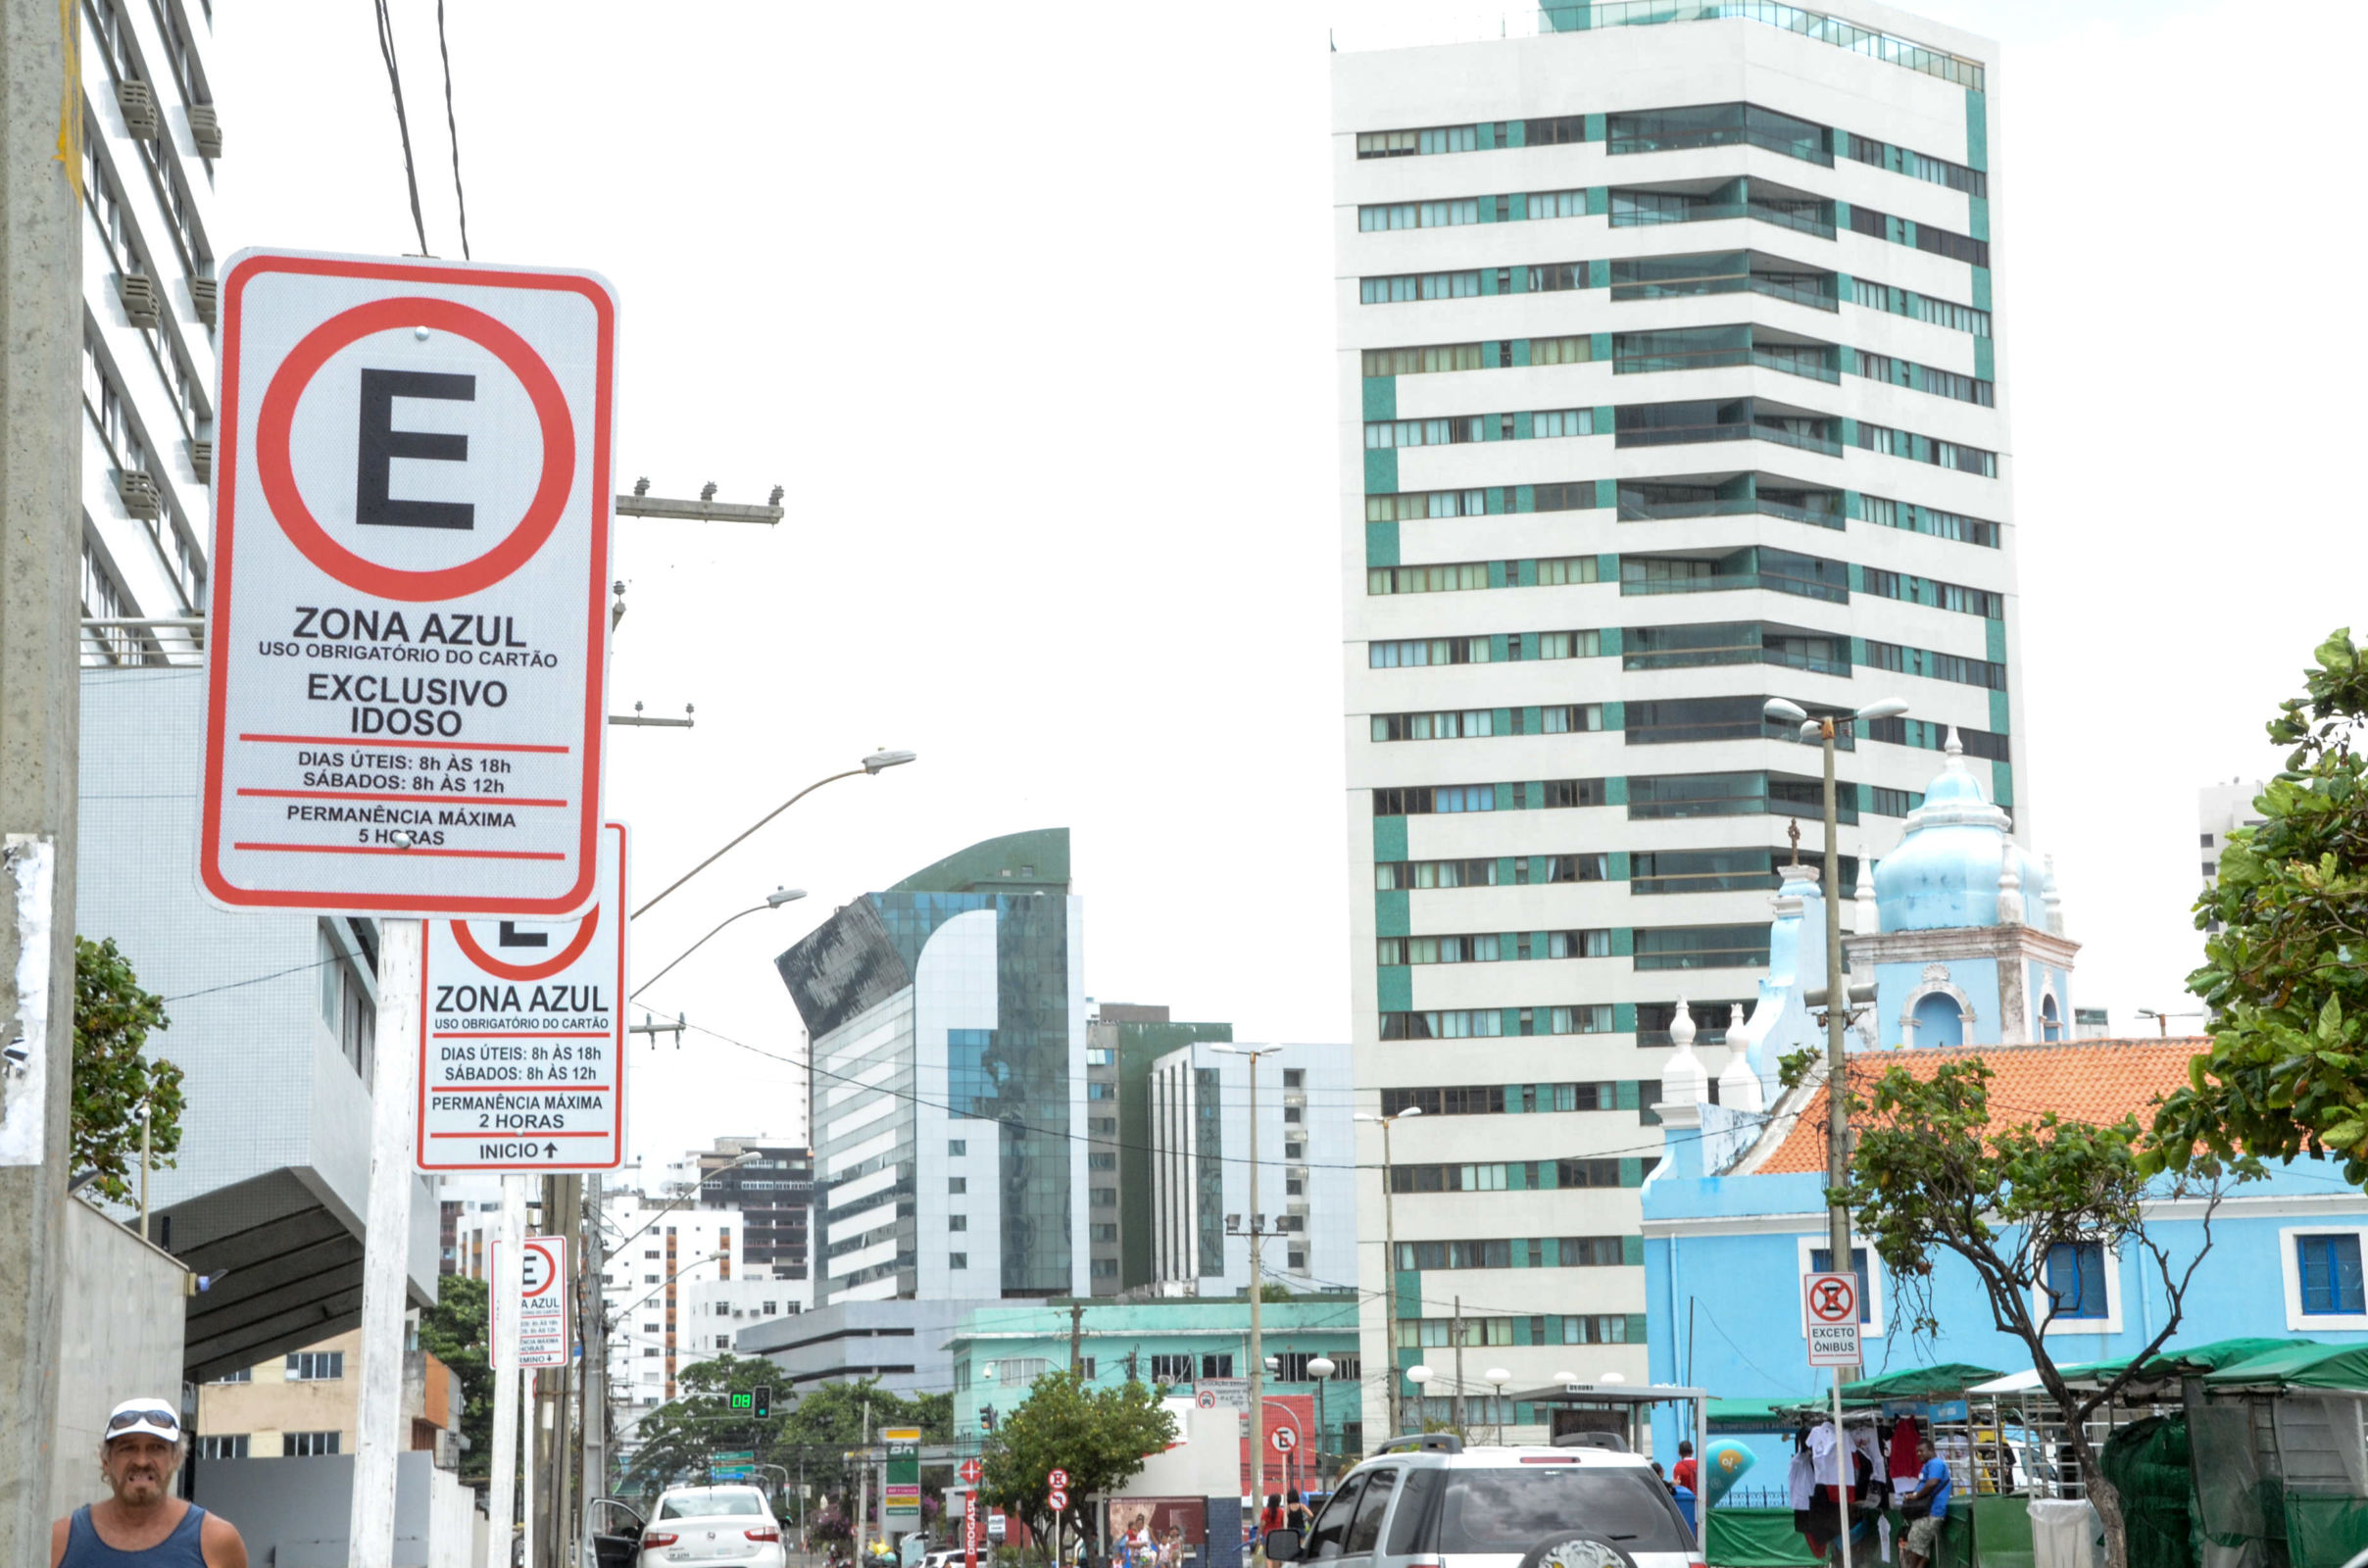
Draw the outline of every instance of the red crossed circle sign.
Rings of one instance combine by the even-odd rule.
[[[1060,1468],[1053,1468],[1048,1475],[1048,1486],[1053,1489],[1065,1489],[1069,1483],[1069,1476],[1065,1469]]]
[[[1807,1299],[1810,1316],[1825,1323],[1854,1323],[1857,1319],[1857,1289],[1854,1275],[1820,1276],[1809,1283]]]
[[[573,425],[565,396],[545,362],[519,334],[486,313],[448,300],[409,297],[370,302],[333,316],[303,338],[281,363],[259,407],[256,433],[257,473],[274,519],[296,549],[319,569],[363,592],[410,603],[464,596],[501,582],[530,560],[555,531],[573,484],[576,455]],[[416,326],[437,328],[464,336],[492,353],[521,383],[534,409],[543,441],[539,482],[520,522],[487,552],[452,566],[429,570],[399,569],[370,561],[334,541],[305,503],[294,476],[289,440],[297,404],[330,357],[356,340],[379,332]]]
[[[1294,1429],[1289,1427],[1279,1427],[1270,1434],[1269,1441],[1270,1445],[1277,1452],[1286,1453],[1294,1450],[1298,1445],[1298,1435]]]

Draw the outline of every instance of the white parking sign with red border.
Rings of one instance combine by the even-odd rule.
[[[601,808],[617,312],[608,284],[586,272],[248,251],[224,270],[200,872],[207,894],[228,907],[323,909],[395,916],[572,916],[593,898]]]
[[[1861,1362],[1858,1277],[1853,1273],[1812,1273],[1803,1277],[1804,1314],[1809,1366],[1855,1366]]]
[[[627,975],[627,830],[619,822],[603,828],[599,860],[601,898],[580,918],[554,922],[488,918],[428,922],[423,965],[416,1162],[420,1171],[560,1172],[614,1169],[622,1163]]]
[[[489,1356],[494,1367],[567,1366],[571,1353],[567,1307],[565,1236],[524,1237],[520,1265],[520,1298],[518,1316],[518,1336],[516,1358],[505,1363],[503,1343],[499,1335],[500,1313],[488,1313]],[[497,1236],[489,1242],[489,1279],[499,1280],[502,1240]]]

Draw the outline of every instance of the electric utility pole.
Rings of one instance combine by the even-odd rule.
[[[81,25],[78,11],[42,0],[0,0],[0,1420],[13,1441],[0,1446],[0,1563],[47,1561],[57,1389],[72,1076],[77,750],[81,332],[80,96],[73,64]]]

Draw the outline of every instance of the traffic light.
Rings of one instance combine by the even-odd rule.
[[[997,1413],[993,1405],[982,1405],[980,1412],[980,1419],[981,1429],[985,1431],[992,1431],[996,1429]]]
[[[768,1386],[760,1386],[754,1390],[753,1416],[758,1419],[768,1419],[771,1390]]]

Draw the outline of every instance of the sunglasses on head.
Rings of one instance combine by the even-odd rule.
[[[118,1433],[137,1425],[147,1424],[169,1428],[177,1433],[179,1426],[176,1414],[161,1407],[151,1407],[119,1411],[110,1419],[107,1429],[110,1434]]]

